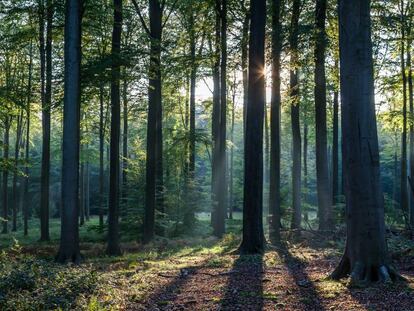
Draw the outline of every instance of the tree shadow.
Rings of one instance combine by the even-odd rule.
[[[263,264],[263,259],[262,255],[245,255],[237,258],[228,274],[228,279],[224,294],[220,304],[220,310],[263,310],[263,275],[264,271]]]
[[[310,279],[305,269],[305,264],[301,260],[296,257],[285,247],[276,250],[279,256],[288,270],[289,275],[292,277],[298,290],[297,298],[299,303],[303,304],[303,310],[311,311],[313,310],[318,311],[322,311],[326,310],[316,289],[313,283]]]

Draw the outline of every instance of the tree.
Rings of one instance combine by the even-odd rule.
[[[55,260],[62,263],[69,261],[79,263],[81,259],[79,244],[79,227],[78,223],[79,207],[79,201],[78,197],[79,187],[79,176],[80,114],[80,85],[81,45],[81,32],[82,0],[66,0],[65,24],[64,71],[64,108],[63,137],[62,150],[63,154],[62,163],[62,202],[61,225],[61,234],[59,250]]]
[[[280,75],[281,65],[282,35],[281,15],[282,1],[278,0],[276,1],[272,1],[272,90],[271,105],[270,128],[271,133],[270,168],[269,201],[269,208],[270,220],[269,235],[271,242],[276,244],[280,242],[281,201],[280,194],[280,156],[281,152],[280,133],[281,97],[281,79]]]
[[[121,252],[119,242],[119,226],[118,222],[119,214],[119,190],[120,186],[119,182],[120,174],[120,146],[120,61],[121,45],[122,23],[122,0],[114,0],[114,19],[112,41],[112,65],[111,88],[111,131],[110,154],[110,181],[109,198],[108,221],[108,243],[106,251],[107,255],[120,255]]]
[[[351,281],[356,283],[380,280],[388,282],[397,276],[389,261],[385,237],[384,206],[380,181],[380,168],[375,106],[371,33],[370,0],[340,0],[339,5],[340,52],[342,125],[343,137],[343,161],[345,176],[345,182],[347,233],[347,240],[344,254],[339,265],[333,273],[332,278],[337,279],[350,275]]]
[[[265,100],[264,68],[265,64],[265,42],[266,0],[251,0],[251,12],[249,61],[248,94],[246,121],[245,150],[244,194],[243,211],[243,231],[242,242],[240,248],[241,253],[253,254],[263,252],[265,241],[263,230],[263,220],[262,216],[263,204],[263,127]]]
[[[315,115],[316,137],[316,162],[317,184],[319,227],[320,230],[327,230],[332,226],[331,215],[331,205],[332,207],[329,179],[328,163],[327,140],[326,95],[325,52],[326,54],[326,32],[325,28],[327,0],[317,0],[315,12],[316,34],[315,57],[315,87],[314,91],[315,97]]]
[[[2,233],[7,235],[8,231],[8,220],[9,212],[8,207],[9,209],[8,188],[8,166],[9,154],[10,132],[10,116],[7,115],[8,111],[6,111],[4,123],[4,129],[3,152],[3,158],[4,164],[2,178],[2,183],[3,190],[2,188],[3,196],[2,200],[3,216],[3,226]]]
[[[292,169],[292,206],[293,210],[291,227],[294,229],[300,228],[301,224],[301,144],[300,121],[299,87],[298,50],[299,20],[301,0],[294,0],[293,3],[289,41],[290,47],[290,86],[291,110],[291,121],[293,142],[292,155],[293,164]]]

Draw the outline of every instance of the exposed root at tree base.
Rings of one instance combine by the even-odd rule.
[[[391,265],[385,265],[377,266],[369,264],[364,263],[359,261],[352,265],[352,270],[350,261],[348,257],[344,256],[338,266],[329,277],[330,279],[335,280],[339,280],[343,278],[350,277],[349,284],[351,286],[364,286],[368,285],[373,282],[391,283],[397,281],[405,281],[405,278],[400,275]]]

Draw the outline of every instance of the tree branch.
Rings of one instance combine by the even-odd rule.
[[[137,0],[132,0],[132,2],[136,11],[138,15],[142,25],[146,33],[150,36],[151,36],[151,33],[145,22],[145,21],[142,15],[139,7],[136,1]]]

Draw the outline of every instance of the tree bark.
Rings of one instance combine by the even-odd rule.
[[[293,3],[290,36],[289,40],[290,46],[290,87],[291,109],[291,120],[293,144],[292,153],[293,164],[292,171],[292,206],[293,212],[292,216],[291,229],[299,229],[301,225],[301,144],[300,121],[299,85],[298,52],[299,17],[301,4],[300,0],[294,0]]]
[[[80,78],[81,50],[81,36],[82,0],[66,0],[65,28],[65,38],[64,55],[65,59],[64,94],[64,120],[63,129],[62,188],[61,237],[59,250],[55,260],[61,263],[70,262],[79,263],[81,259],[79,244],[79,228],[78,224],[79,204],[78,191],[79,193],[79,147],[80,131],[79,127],[80,113],[80,97],[81,87]]]
[[[317,0],[315,14],[316,33],[315,58],[315,86],[314,90],[315,102],[315,116],[316,138],[316,163],[317,185],[318,208],[319,226],[319,230],[329,230],[332,226],[332,208],[331,195],[329,181],[328,159],[327,146],[326,97],[326,79],[325,64],[326,46],[327,42],[325,25],[327,4],[327,0]]]
[[[33,57],[33,44],[31,40],[30,44],[29,57],[29,68],[27,94],[26,119],[27,117],[26,128],[26,135],[25,144],[26,142],[25,151],[25,166],[24,191],[24,201],[23,214],[24,232],[24,236],[28,236],[28,224],[29,212],[28,208],[30,203],[29,192],[29,187],[30,167],[29,163],[30,159],[30,143],[31,109],[32,91]]]
[[[104,187],[105,181],[104,183],[105,178],[104,165],[104,111],[104,89],[103,82],[101,82],[99,91],[100,93],[100,110],[99,133],[99,222],[100,228],[103,228],[104,224]]]
[[[407,78],[408,88],[408,96],[410,116],[414,116],[414,104],[413,89],[412,64],[411,47],[412,43],[411,36],[411,29],[412,23],[410,18],[407,36],[409,38],[407,42],[407,51],[406,55],[407,61],[407,68],[408,74]],[[409,164],[410,176],[412,180],[414,176],[414,130],[413,119],[410,120],[409,131],[410,142],[409,145],[409,160],[410,166]],[[411,196],[409,214],[409,220],[411,229],[414,230],[414,197],[412,194]]]
[[[270,138],[271,142],[270,151],[270,173],[269,196],[269,233],[270,241],[274,244],[280,244],[281,202],[280,191],[280,168],[281,144],[280,140],[281,114],[281,61],[282,39],[282,29],[281,18],[282,0],[272,1],[272,85],[270,125]]]
[[[159,0],[149,0],[150,32],[150,59],[148,99],[147,144],[146,186],[146,202],[144,222],[144,226],[143,243],[148,243],[153,239],[155,232],[155,210],[161,208],[162,182],[162,113],[161,90],[161,47],[162,25],[162,9]]]
[[[338,90],[334,90],[333,107],[333,126],[332,149],[332,200],[333,204],[338,203],[339,187],[339,94]],[[337,61],[335,66],[339,71]]]
[[[347,230],[347,240],[344,255],[338,267],[332,274],[332,278],[337,279],[350,275],[352,283],[356,284],[380,280],[388,282],[397,276],[389,261],[385,237],[384,206],[380,178],[380,167],[375,109],[371,31],[370,6],[370,0],[340,0],[339,5],[340,44],[341,92],[343,144],[343,161],[345,177],[345,183]]]
[[[120,69],[122,22],[123,17],[122,10],[122,0],[114,0],[114,19],[112,39],[112,59],[111,82],[111,114],[110,161],[110,180],[109,197],[108,220],[108,241],[106,253],[112,256],[120,255],[121,251],[119,241],[119,210],[120,168]]]
[[[265,241],[263,230],[263,139],[263,127],[265,100],[264,67],[265,65],[265,34],[266,12],[266,0],[251,0],[251,13],[249,63],[248,94],[248,99],[246,121],[245,152],[244,193],[243,216],[243,231],[242,242],[240,248],[240,252],[250,254],[259,253],[263,253],[264,249]]]
[[[17,119],[16,128],[16,137],[14,155],[14,161],[13,184],[13,197],[12,220],[12,230],[13,232],[17,231],[17,224],[18,202],[19,199],[17,183],[19,166],[19,158],[20,152],[21,140],[23,125],[23,109],[22,109]]]
[[[406,226],[408,226],[408,191],[407,168],[407,80],[405,58],[405,39],[406,41],[405,32],[405,22],[404,9],[405,5],[403,0],[401,0],[401,49],[400,53],[401,61],[402,88],[403,94],[403,126],[401,138],[401,146],[402,150],[401,161],[401,181],[400,185],[401,191],[400,205],[403,212],[406,223]]]
[[[4,129],[3,152],[3,158],[4,164],[2,177],[3,195],[2,201],[3,213],[3,228],[2,233],[7,235],[8,231],[8,225],[9,213],[8,206],[9,202],[8,193],[8,171],[9,151],[9,147],[10,139],[9,135],[10,131],[10,117],[6,115],[4,123]]]
[[[129,159],[128,150],[128,135],[129,131],[128,112],[128,85],[126,75],[126,70],[124,70],[123,91],[123,145],[123,152],[122,171],[123,169],[122,176],[122,197],[125,205],[127,201],[126,201],[128,193],[128,157]]]

